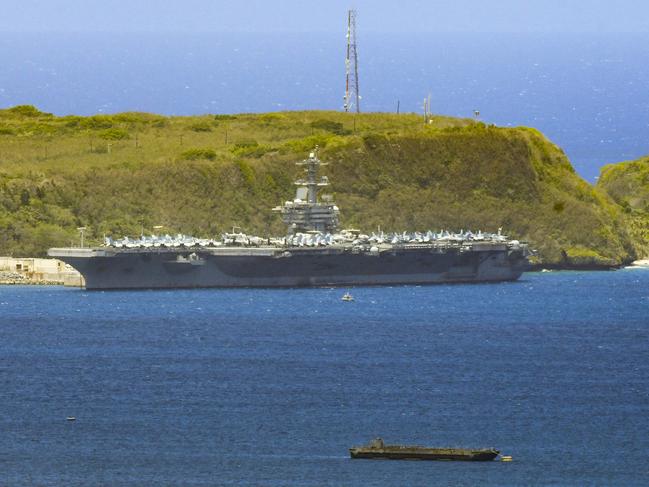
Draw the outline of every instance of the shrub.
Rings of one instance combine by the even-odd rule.
[[[120,122],[133,124],[136,123],[151,123],[156,121],[162,118],[158,115],[141,112],[122,112],[111,116],[114,122]]]
[[[180,158],[184,160],[198,160],[202,159],[213,160],[215,159],[217,154],[213,149],[205,148],[193,148],[185,151],[181,153]]]
[[[60,246],[68,243],[75,234],[72,230],[62,228],[57,225],[45,222],[40,222],[34,225],[36,226],[24,227],[22,231],[23,235],[24,243],[18,253],[27,256],[42,257],[46,256],[46,248]]]
[[[190,125],[188,128],[193,131],[198,132],[208,132],[212,131],[212,126],[206,121],[199,121]]]
[[[19,116],[26,117],[52,116],[51,113],[42,112],[32,105],[18,105],[8,109],[11,113]]]
[[[111,128],[102,131],[98,134],[101,139],[108,140],[118,140],[129,139],[129,134],[127,130],[115,128]]]
[[[253,139],[245,139],[238,141],[233,144],[233,149],[242,149],[247,148],[254,147],[259,145],[257,141]]]
[[[88,117],[82,118],[79,124],[80,128],[91,129],[105,129],[113,127],[113,122],[112,117],[105,115],[95,115]]]
[[[320,135],[315,135],[299,139],[289,141],[283,144],[281,148],[283,152],[292,152],[302,154],[308,153],[309,151],[313,150],[316,145],[322,148],[326,147],[329,141],[336,136],[322,134]]]
[[[258,158],[262,156],[267,152],[273,150],[273,147],[266,145],[260,145],[256,140],[252,139],[245,139],[234,143],[230,150],[234,155],[241,157],[251,157]]]
[[[375,149],[381,146],[386,144],[388,142],[388,138],[383,134],[371,132],[363,136],[363,141],[366,147],[370,149]]]
[[[157,128],[164,128],[168,126],[169,124],[169,122],[165,119],[161,118],[151,122],[151,126]]]
[[[255,176],[254,171],[249,164],[244,161],[237,161],[237,165],[244,179],[249,186],[253,186],[255,180]]]
[[[77,116],[67,116],[62,119],[65,121],[65,126],[68,127],[72,128],[77,127],[82,123],[83,117]]]
[[[233,147],[230,151],[234,154],[241,157],[250,157],[259,158],[268,152],[269,152],[275,149],[271,146],[265,145],[249,145],[251,146],[237,147]]]
[[[22,123],[20,133],[27,136],[32,135],[54,135],[57,131],[57,127],[51,124],[34,122]]]
[[[347,135],[351,134],[351,130],[345,129],[342,123],[326,119],[319,119],[311,122],[310,127],[317,129],[321,129],[333,133],[337,135]]]
[[[259,123],[266,126],[269,126],[285,118],[284,116],[279,114],[273,113],[269,113],[261,115],[258,118]]]

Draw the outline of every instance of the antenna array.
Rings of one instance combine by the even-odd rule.
[[[356,112],[360,114],[360,101],[358,75],[358,63],[356,39],[356,10],[348,10],[347,46],[346,57],[345,63],[346,71],[346,85],[344,99],[344,108],[345,112],[349,112],[354,106]]]

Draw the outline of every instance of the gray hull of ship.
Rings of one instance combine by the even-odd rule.
[[[202,288],[215,287],[284,287],[418,284],[462,282],[488,282],[517,280],[527,268],[527,260],[521,251],[512,250],[503,245],[499,247],[488,246],[480,250],[438,249],[403,249],[371,253],[337,249],[216,248],[190,249],[50,249],[50,255],[68,263],[83,275],[86,289]]]

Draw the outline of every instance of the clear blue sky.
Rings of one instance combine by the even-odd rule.
[[[158,32],[172,31],[181,32],[224,32],[231,31],[254,32],[304,32],[315,31],[333,32],[341,30],[341,18],[350,6],[358,10],[363,32],[599,32],[649,32],[649,1],[644,0],[367,0],[194,0],[0,0],[0,32],[95,31],[125,32],[129,31]]]

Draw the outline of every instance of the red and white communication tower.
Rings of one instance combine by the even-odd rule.
[[[344,99],[344,108],[345,112],[353,111],[360,112],[360,101],[358,75],[358,64],[356,38],[356,10],[348,10],[347,46],[346,57],[345,63],[346,69],[346,85]]]

